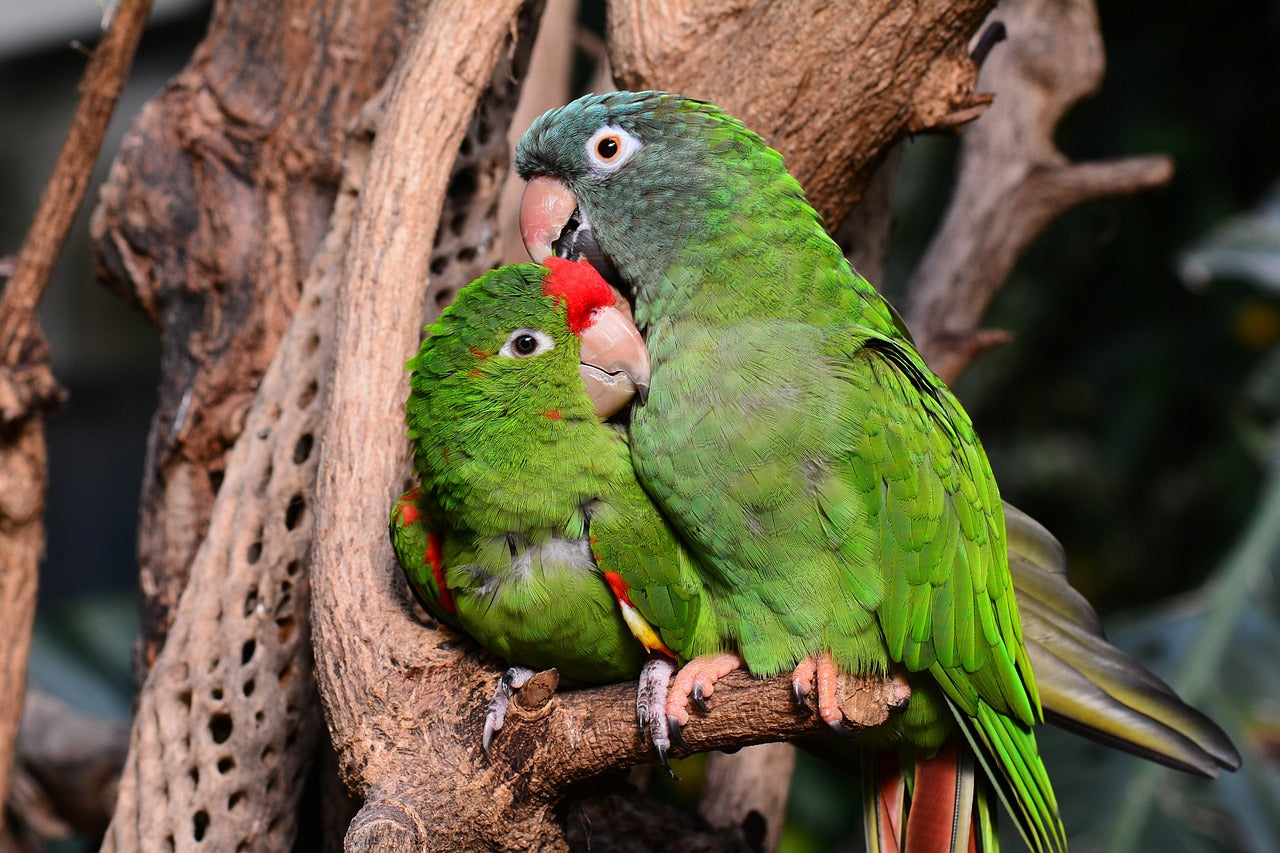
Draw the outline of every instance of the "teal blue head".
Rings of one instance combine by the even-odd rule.
[[[712,211],[731,209],[761,168],[785,175],[780,159],[759,137],[715,105],[663,92],[617,92],[586,96],[537,118],[516,148],[515,169],[528,182],[521,217],[522,236],[532,256],[538,260],[552,254],[571,258],[586,257],[608,278],[624,273],[614,284],[627,284],[654,257],[677,254],[692,232],[705,229]]]

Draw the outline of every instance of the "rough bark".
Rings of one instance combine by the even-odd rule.
[[[298,301],[305,272],[325,230],[340,176],[343,133],[359,107],[377,91],[397,55],[413,0],[222,0],[215,5],[208,32],[186,69],[148,106],[134,124],[111,171],[91,225],[101,275],[126,301],[135,302],[161,331],[162,377],[148,442],[140,512],[138,554],[144,607],[138,673],[141,682],[163,643],[197,549],[207,533],[212,504],[226,471],[226,457],[240,433],[260,380]]]
[[[13,274],[0,292],[0,625],[5,626],[0,633],[0,805],[7,801],[14,746],[22,710],[31,629],[34,619],[38,565],[43,553],[42,515],[47,474],[44,416],[61,402],[63,393],[50,372],[48,347],[37,324],[36,312],[85,191],[99,149],[150,10],[150,0],[125,0],[89,61],[80,100],[65,141],[15,263]],[[0,834],[4,828],[4,812],[0,808]]]
[[[1172,161],[1163,155],[1072,164],[1055,146],[1053,138],[1057,124],[1072,106],[1098,89],[1102,81],[1105,59],[1095,6],[1091,0],[1009,0],[991,15],[1004,23],[1009,37],[985,60],[978,84],[996,94],[994,104],[963,133],[958,181],[942,223],[910,281],[903,313],[923,354],[938,374],[951,382],[980,351],[1006,339],[1003,333],[977,330],[980,318],[1021,254],[1050,221],[1072,207],[1097,198],[1140,192],[1166,183],[1172,175]]]
[[[993,3],[988,0],[901,2],[878,0],[833,3],[815,0],[793,3],[772,3],[749,0],[618,0],[609,6],[610,55],[620,87],[667,89],[718,103],[741,118],[783,154],[791,171],[800,177],[811,202],[829,224],[840,223],[863,192],[874,169],[891,144],[908,133],[952,129],[978,114],[989,99],[974,93],[976,68],[966,52],[967,42]]]

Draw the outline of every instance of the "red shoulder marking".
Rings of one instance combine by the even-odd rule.
[[[433,575],[439,594],[440,605],[450,613],[457,614],[456,606],[451,592],[446,585],[443,554],[439,535],[433,531],[429,531],[426,551],[424,556],[431,566]]]
[[[586,260],[572,261],[552,256],[545,259],[544,264],[550,272],[544,277],[542,290],[544,295],[557,297],[563,301],[566,307],[569,329],[579,335],[593,323],[593,311],[615,305],[615,295],[609,286]]]

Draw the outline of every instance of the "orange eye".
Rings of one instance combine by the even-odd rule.
[[[618,155],[622,149],[621,142],[617,135],[607,135],[600,138],[596,143],[596,152],[600,159],[606,163],[614,160]]]

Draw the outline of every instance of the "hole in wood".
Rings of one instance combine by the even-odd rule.
[[[256,641],[252,639],[248,639],[242,646],[241,655],[241,660],[242,666],[247,665],[252,658],[256,650]]]
[[[294,464],[300,465],[308,460],[314,444],[314,436],[310,433],[304,433],[298,440],[295,446],[292,458]]]
[[[318,387],[317,383],[313,378],[304,389],[300,395],[298,401],[298,407],[305,410],[314,400],[318,391]]]
[[[300,494],[295,494],[290,500],[285,515],[285,525],[288,530],[292,530],[297,527],[304,513],[306,506],[305,498]]]
[[[207,812],[203,810],[199,810],[193,817],[193,836],[196,841],[202,840],[209,826],[210,820]]]
[[[230,715],[225,713],[220,713],[212,716],[208,726],[210,734],[214,742],[218,744],[225,743],[229,738],[233,729],[233,723]]]
[[[218,760],[216,767],[219,773],[224,775],[234,769],[236,765],[234,758],[230,756],[225,756]]]
[[[256,541],[249,546],[246,553],[247,562],[252,565],[258,561],[262,553],[263,545],[261,541]]]

